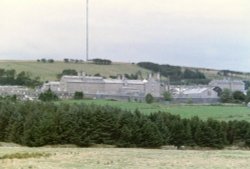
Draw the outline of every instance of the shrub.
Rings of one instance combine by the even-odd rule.
[[[145,99],[146,103],[150,104],[153,103],[154,99],[152,95],[150,93],[146,95]]]
[[[53,92],[52,93],[51,89],[49,89],[43,93],[39,94],[39,95],[38,99],[42,101],[54,101],[59,100],[58,96]]]
[[[234,93],[233,91],[233,99],[240,102],[244,102],[246,98],[245,94],[243,92],[239,91],[235,91]]]
[[[164,100],[167,101],[171,101],[172,100],[172,96],[170,92],[166,91],[165,91],[163,95],[164,96]]]
[[[82,92],[76,91],[74,94],[74,99],[80,100],[84,98],[84,93]]]

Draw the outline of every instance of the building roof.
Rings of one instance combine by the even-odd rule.
[[[60,85],[60,82],[58,81],[49,81],[49,82],[44,85]]]
[[[127,83],[130,84],[136,84],[141,85],[145,84],[145,82],[140,80],[127,80]]]
[[[112,84],[116,83],[114,84],[120,84],[124,83],[124,81],[119,79],[104,79],[104,83],[114,83]]]
[[[194,88],[192,89],[188,89],[183,91],[183,94],[198,94],[202,93],[210,88]]]
[[[221,80],[213,80],[209,83],[213,85],[214,84],[231,84],[229,83],[234,84],[239,84],[244,85],[244,82],[240,80],[230,80],[225,79]]]

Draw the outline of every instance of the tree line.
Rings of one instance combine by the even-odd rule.
[[[112,63],[112,61],[107,59],[104,59],[97,58],[90,60],[94,63],[92,64],[103,65],[111,65]]]
[[[137,64],[137,65],[143,68],[150,70],[154,72],[160,72],[162,76],[166,77],[170,79],[171,84],[176,85],[181,85],[200,84],[208,84],[210,80],[206,79],[206,76],[201,72],[197,70],[194,70],[186,68],[183,72],[182,69],[183,68],[179,66],[175,66],[164,64],[166,65],[160,65],[155,63],[147,62],[141,62]]]
[[[0,85],[17,85],[31,87],[35,87],[39,85],[41,85],[40,79],[39,77],[35,77],[33,78],[29,72],[27,72],[23,71],[17,74],[16,71],[17,70],[12,69],[8,70],[2,69],[0,69]]]
[[[64,63],[82,63],[80,64],[84,63],[84,60],[80,59],[74,59],[64,58],[63,62],[64,60]]]
[[[219,92],[220,100],[223,103],[249,103],[250,101],[250,90],[247,91],[246,94],[241,91],[232,91],[229,89],[226,89],[222,90],[222,92]]]
[[[115,145],[119,147],[140,147],[149,148],[159,147],[163,145],[174,145],[178,147],[183,146],[194,146],[220,148],[230,145],[240,144],[244,146],[250,146],[250,123],[245,121],[233,121],[225,122],[209,119],[205,121],[195,117],[188,119],[183,119],[178,116],[162,112],[158,112],[146,115],[137,110],[133,112],[119,109],[114,107],[80,104],[72,104],[44,102],[16,102],[5,100],[0,100],[0,141],[9,142],[14,142],[19,144],[33,147],[58,144],[74,144],[82,147],[86,147],[95,144],[106,144]]]
[[[37,62],[46,63],[54,63],[56,61],[53,59],[47,59],[43,58],[41,59],[37,59]]]

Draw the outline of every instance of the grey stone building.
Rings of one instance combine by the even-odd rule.
[[[149,93],[158,98],[161,97],[165,87],[161,84],[159,74],[156,78],[151,76],[146,80],[129,80],[124,78],[114,79],[105,79],[102,77],[87,76],[83,73],[81,73],[77,76],[63,76],[59,82],[49,82],[43,85],[42,90],[46,90],[50,88],[53,91],[57,93],[72,95],[76,92],[83,92],[86,96],[95,97],[108,97],[112,96],[124,98],[132,97],[137,98],[143,98]]]
[[[36,98],[36,94],[34,90],[26,87],[20,86],[0,86],[0,95],[3,96],[11,96],[16,95],[18,99],[25,100],[34,100]]]
[[[218,93],[211,87],[204,87],[206,86],[200,87],[197,86],[193,88],[189,87],[190,88],[175,88],[175,93],[173,93],[173,100],[174,102],[185,103],[191,102],[196,103],[215,103],[219,102],[219,100]]]
[[[238,91],[245,92],[245,85],[243,81],[237,80],[229,80],[226,79],[222,80],[212,80],[209,84],[209,86],[216,87],[218,87],[222,89],[222,90],[225,89],[229,89],[234,92],[234,91]]]

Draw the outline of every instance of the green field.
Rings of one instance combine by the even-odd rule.
[[[151,113],[160,111],[167,112],[173,114],[179,115],[184,118],[190,118],[196,116],[200,117],[200,118],[206,120],[204,119],[212,118],[218,120],[222,120],[226,121],[233,120],[245,120],[250,122],[250,108],[246,107],[247,106],[235,105],[223,105],[225,106],[220,105],[216,106],[210,105],[180,105],[170,104],[170,105],[159,103],[150,104],[135,102],[120,101],[98,100],[87,100],[79,101],[71,100],[63,101],[63,102],[70,103],[80,103],[82,102],[88,104],[107,105],[114,106],[122,109],[129,110],[133,111],[137,109],[146,114],[150,114]]]
[[[41,63],[34,61],[0,61],[0,68],[9,69],[14,69],[18,72],[24,71],[31,72],[33,76],[38,76],[42,78],[40,79],[44,81],[49,80],[56,80],[56,75],[60,73],[65,69],[74,69],[78,71],[83,71],[87,73],[88,74],[93,75],[99,73],[103,76],[108,77],[111,75],[115,76],[118,74],[126,74],[124,73],[130,74],[134,74],[140,70],[145,78],[148,71],[145,69],[141,68],[134,64],[124,63],[114,63],[111,65],[98,65],[87,63],[82,64],[66,63],[62,62],[48,63]]]
[[[65,63],[61,61],[57,61],[54,63],[40,63],[36,61],[28,61],[0,60],[0,68],[9,69],[14,69],[18,72],[25,71],[29,72],[34,76],[38,76],[42,78],[40,79],[44,81],[51,80],[57,80],[57,76],[55,76],[63,71],[61,70],[68,69],[74,69],[78,71],[83,71],[87,73],[87,74],[94,75],[98,73],[105,77],[109,77],[111,75],[115,76],[118,74],[134,74],[139,71],[141,71],[144,78],[146,77],[147,73],[151,72],[150,71],[142,68],[136,65],[137,64],[125,63],[114,63],[111,65],[97,65],[89,63],[79,64],[69,63]],[[201,68],[192,68],[192,69],[201,71],[205,74],[207,78],[211,79],[218,78],[222,78],[217,74],[218,70],[209,69]],[[250,79],[250,78],[249,74],[245,73],[241,74],[243,75],[234,74],[235,78],[244,79]],[[183,70],[188,67],[182,67]]]
[[[43,153],[50,154],[49,157],[18,159],[8,159],[0,160],[0,169],[244,169],[249,168],[250,151],[241,151],[237,150],[233,151],[229,150],[213,151],[189,151],[150,149],[135,149],[101,148],[28,148],[18,147],[14,148],[8,147],[0,147],[0,157],[7,155],[12,155],[18,153]]]

